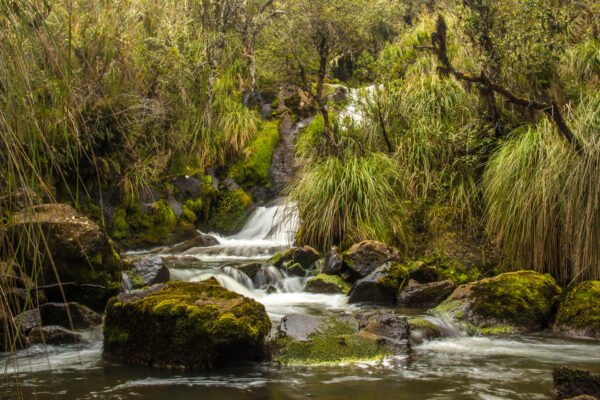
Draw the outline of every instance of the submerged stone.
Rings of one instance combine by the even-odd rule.
[[[587,281],[577,285],[573,289],[568,292],[559,307],[554,328],[555,331],[567,333],[577,336],[585,336],[595,338],[600,338],[600,281]]]
[[[261,360],[265,358],[265,337],[269,333],[271,324],[264,307],[259,303],[221,287],[215,278],[198,283],[172,282],[128,294],[122,294],[110,300],[107,308],[104,326],[104,354],[140,365],[164,368],[187,369],[210,369],[236,362]]]
[[[335,275],[320,274],[315,277],[309,279],[306,284],[305,291],[311,293],[336,294],[347,294],[350,290],[351,286],[340,277]]]
[[[515,332],[533,332],[547,328],[551,320],[556,302],[561,290],[550,275],[537,273],[532,271],[520,271],[500,275],[458,287],[447,300],[434,309],[434,313],[453,320],[471,333],[486,334],[505,334]]]

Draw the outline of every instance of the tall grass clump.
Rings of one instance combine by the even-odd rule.
[[[600,175],[600,141],[597,136],[600,131],[600,97],[596,95],[583,101],[575,111],[571,123],[585,143],[584,153],[578,154],[555,133],[553,127],[545,121],[536,126],[517,130],[513,135],[491,159],[484,174],[487,226],[488,233],[497,240],[511,263],[517,268],[532,268],[538,271],[550,273],[565,285],[578,281],[600,278],[600,268],[598,261],[600,253],[600,187],[597,180]]]
[[[359,157],[352,155],[327,157],[305,166],[302,177],[289,188],[289,199],[297,205],[302,222],[298,238],[300,242],[324,249],[334,245],[348,245],[366,239],[378,240],[403,246],[407,245],[410,238],[410,230],[406,224],[401,194],[402,190],[399,186],[397,165],[394,159],[382,154],[374,153]]]

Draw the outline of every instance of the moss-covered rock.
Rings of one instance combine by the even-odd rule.
[[[249,147],[248,156],[245,160],[240,161],[231,167],[229,174],[234,180],[246,187],[269,184],[269,172],[275,149],[279,141],[279,121],[273,121],[271,122],[265,122],[259,131],[256,138]]]
[[[338,364],[352,362],[377,361],[395,353],[394,348],[364,335],[359,335],[356,328],[353,324],[333,319],[323,321],[319,328],[309,335],[307,341],[296,340],[290,337],[281,336],[275,342],[273,360],[282,364],[295,365]]]
[[[263,306],[255,301],[224,289],[214,278],[200,283],[173,282],[130,294],[124,294],[112,299],[108,304],[104,326],[104,351],[106,355],[141,365],[165,368],[190,369],[209,369],[244,360],[262,360],[265,356],[265,337],[270,331],[271,323]]]
[[[217,205],[210,219],[209,223],[210,227],[218,231],[226,234],[230,233],[234,233],[240,230],[246,223],[249,209],[252,204],[252,198],[242,189],[241,188],[231,191],[220,191],[217,195],[216,203]]]
[[[596,338],[600,338],[600,281],[587,281],[577,285],[567,293],[559,307],[555,325],[554,327],[555,331],[563,332],[578,336],[584,336]]]
[[[551,321],[557,300],[561,290],[551,276],[530,271],[520,271],[500,275],[458,287],[447,300],[434,309],[434,313],[452,319],[469,332],[475,334],[505,334],[515,332],[531,332],[540,330],[548,327]]]
[[[320,274],[308,280],[305,287],[305,291],[311,293],[340,294],[348,294],[350,290],[351,286],[340,277],[335,275]]]
[[[410,340],[411,344],[419,344],[425,341],[434,339],[442,337],[442,333],[436,325],[424,318],[414,317],[408,317],[408,323],[410,327]]]
[[[400,260],[400,255],[396,250],[380,242],[369,240],[353,245],[350,249],[343,253],[343,258],[344,266],[351,274],[354,279],[362,279],[374,271],[382,265],[389,262],[396,262]]]
[[[468,267],[459,261],[441,254],[433,254],[431,255],[407,262],[406,265],[410,273],[410,278],[422,284],[446,280],[452,280],[456,285],[460,285],[476,281],[482,277],[481,271],[475,266]]]
[[[356,282],[350,292],[349,303],[359,303],[363,302],[384,305],[396,305],[398,292],[408,283],[408,270],[402,265],[398,263],[388,263],[378,268],[366,277]]]
[[[453,292],[456,287],[454,283],[450,280],[435,282],[424,284],[420,284],[412,280],[410,280],[408,285],[401,290],[398,295],[398,305],[406,307],[417,308],[431,308],[437,306],[442,302]]]

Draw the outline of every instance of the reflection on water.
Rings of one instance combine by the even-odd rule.
[[[317,398],[326,400],[421,399],[547,399],[551,388],[551,370],[560,365],[585,368],[600,373],[600,342],[568,339],[549,335],[534,335],[505,338],[464,337],[452,326],[436,318],[423,316],[440,327],[446,337],[415,346],[410,358],[386,360],[382,363],[319,367],[285,367],[269,364],[243,365],[213,373],[183,373],[142,368],[102,359],[99,332],[89,332],[87,344],[59,347],[34,347],[16,354],[10,358],[0,356],[0,364],[5,372],[0,399],[7,395],[18,398],[81,400],[108,399],[186,400],[191,399],[221,400],[240,399],[272,400]],[[220,245],[213,248],[191,249],[172,266],[172,277],[179,280],[198,281],[215,276],[225,287],[262,302],[276,325],[285,314],[296,313],[324,314],[329,313],[352,313],[356,307],[348,305],[345,296],[303,293],[304,278],[287,276],[276,269],[266,266],[252,279],[234,267],[254,259],[265,259],[279,249],[288,246],[293,232],[282,223],[276,206],[258,209],[248,226],[235,237],[219,238]],[[192,253],[192,262],[187,258]]]

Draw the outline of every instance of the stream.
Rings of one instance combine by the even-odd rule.
[[[87,343],[72,346],[46,347],[36,346],[10,356],[0,356],[0,364],[4,371],[0,400],[21,398],[82,400],[93,399],[140,399],[159,400],[200,399],[319,399],[330,400],[353,399],[549,399],[552,385],[551,369],[563,365],[584,368],[600,374],[600,341],[565,338],[548,333],[497,338],[466,337],[446,322],[424,314],[425,310],[396,310],[402,314],[424,316],[441,327],[446,337],[414,346],[410,358],[392,359],[379,363],[314,367],[286,367],[269,363],[242,365],[214,372],[186,373],[141,368],[102,358],[101,329],[87,333]],[[242,231],[233,236],[223,237],[215,235],[220,245],[206,248],[193,248],[175,256],[164,254],[174,280],[198,281],[215,276],[224,287],[255,299],[264,304],[276,327],[283,316],[290,313],[325,314],[349,314],[361,308],[348,305],[345,296],[303,293],[304,279],[286,276],[275,268],[262,268],[253,280],[235,267],[252,262],[263,262],[275,253],[291,246],[298,219],[294,209],[276,203],[256,209]]]

